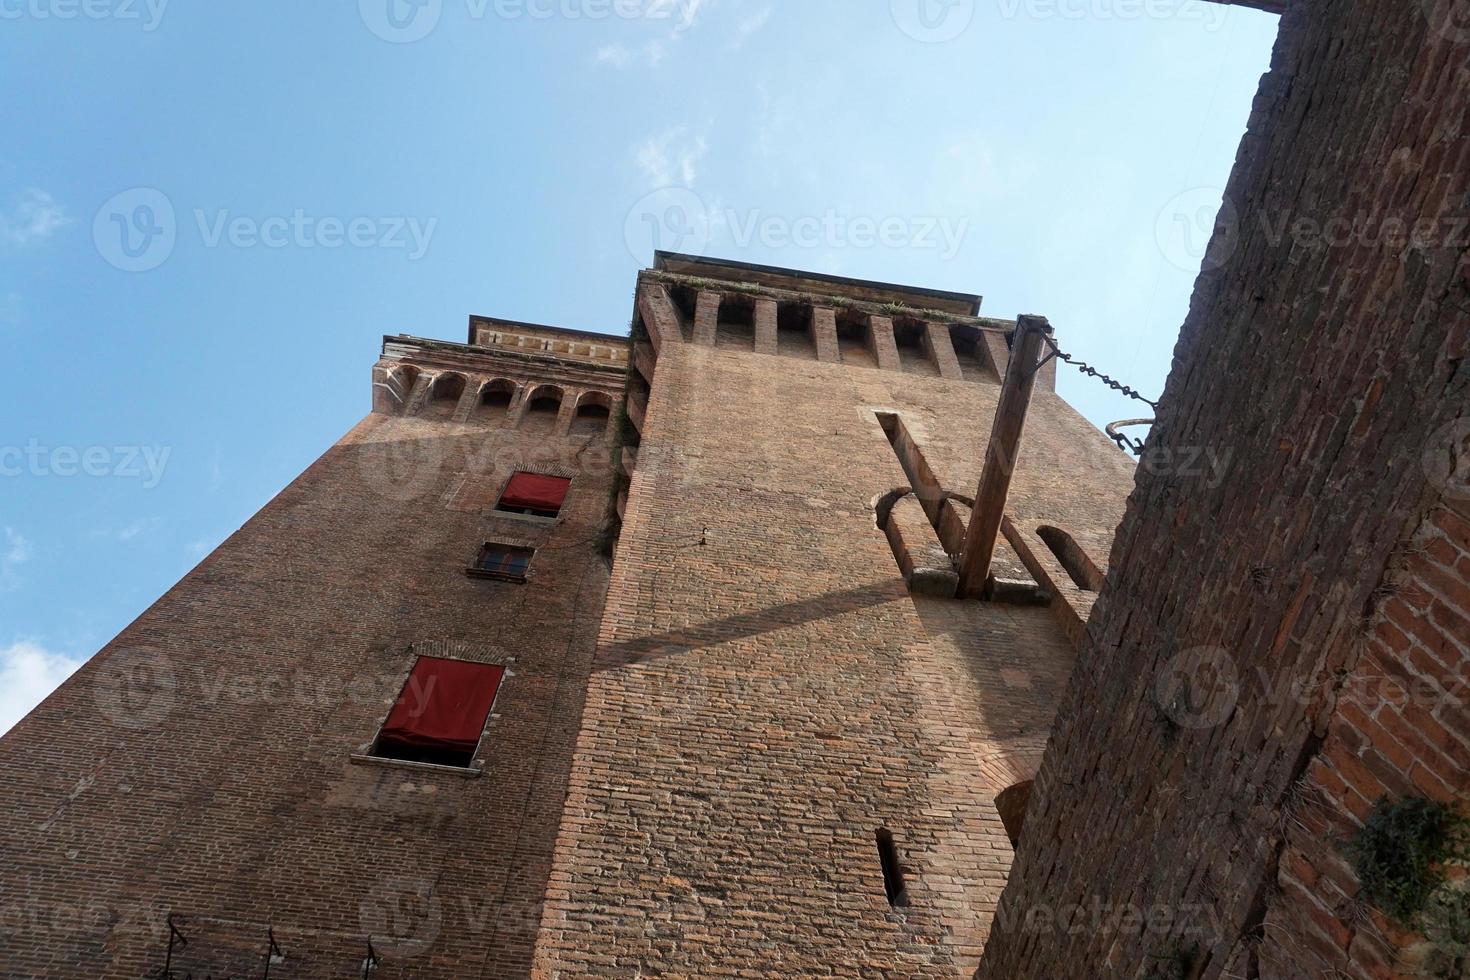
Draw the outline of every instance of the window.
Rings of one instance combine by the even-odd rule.
[[[381,758],[462,768],[471,766],[505,670],[500,666],[419,656],[377,739],[371,754]]]
[[[534,553],[533,549],[490,543],[486,543],[480,550],[474,565],[467,571],[471,576],[524,582]]]
[[[566,478],[522,472],[517,472],[511,478],[496,508],[500,512],[522,514],[545,518],[555,518],[559,515],[572,480]]]
[[[877,831],[876,837],[881,869],[884,880],[885,894],[890,906],[897,908],[905,907],[910,903],[906,886],[906,872],[900,860],[897,847],[892,834],[888,829],[882,828]]]

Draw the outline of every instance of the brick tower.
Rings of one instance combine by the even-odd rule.
[[[1,974],[22,977],[220,976],[426,978],[818,975],[962,978],[974,972],[1022,825],[1029,790],[1132,480],[1132,462],[1054,393],[1055,360],[1029,366],[1011,347],[1018,323],[981,317],[977,297],[661,253],[639,277],[630,339],[475,317],[466,344],[388,337],[373,375],[373,412],[0,742],[0,781],[12,789],[0,836]],[[957,574],[1002,389],[1022,373],[1036,384],[984,600],[956,600]]]
[[[476,318],[467,345],[389,337],[373,373],[373,412],[0,742],[0,782],[9,788],[0,843],[5,928],[0,934],[0,976],[141,978],[164,966],[174,914],[173,976],[261,977],[271,936],[281,951],[270,977],[363,977],[370,939],[381,964],[371,977],[515,977],[527,973],[608,577],[604,535],[613,487],[610,414],[622,398],[628,347],[620,338]],[[470,692],[462,704],[439,697],[453,685]],[[465,676],[436,676],[446,662]]]

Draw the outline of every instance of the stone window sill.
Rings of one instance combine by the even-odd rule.
[[[434,773],[454,776],[464,779],[477,779],[483,774],[483,768],[478,762],[467,768],[464,768],[380,757],[361,753],[356,753],[350,756],[350,762],[355,765],[414,770],[423,773]]]
[[[491,512],[491,516],[498,518],[513,520],[545,526],[556,524],[561,520],[561,516],[553,517],[547,517],[504,511],[496,509]]]
[[[526,584],[527,580],[526,576],[491,570],[470,566],[465,569],[465,574],[470,578],[486,580],[502,581],[517,584]]]

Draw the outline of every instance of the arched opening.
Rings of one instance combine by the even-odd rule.
[[[420,375],[419,369],[408,364],[391,371],[381,386],[382,410],[389,414],[403,414],[407,409]]]
[[[599,436],[606,432],[611,416],[610,398],[603,393],[593,392],[583,396],[578,406],[575,418],[571,427],[571,434],[579,436]]]
[[[1013,848],[1018,847],[1034,782],[1029,780],[1010,787],[998,794],[994,801]]]
[[[498,424],[506,418],[517,388],[513,382],[501,379],[490,382],[482,388],[475,412],[476,421]]]
[[[528,400],[522,426],[529,431],[548,433],[554,432],[560,412],[563,395],[562,390],[554,386],[543,386],[532,393]]]
[[[1086,592],[1098,592],[1101,588],[1104,577],[1101,571],[1070,534],[1056,527],[1042,526],[1037,529],[1037,534],[1049,548],[1077,587]]]
[[[462,375],[450,373],[442,375],[435,379],[424,414],[428,417],[438,419],[449,419],[455,414],[466,387],[466,379]]]

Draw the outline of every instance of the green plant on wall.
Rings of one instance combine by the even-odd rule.
[[[1364,897],[1397,922],[1423,934],[1435,948],[1435,973],[1441,976],[1457,975],[1470,951],[1470,890],[1462,871],[1470,860],[1470,819],[1452,806],[1422,797],[1379,800],[1364,826],[1345,849],[1362,884]]]

